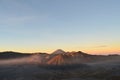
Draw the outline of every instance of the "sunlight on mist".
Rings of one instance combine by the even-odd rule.
[[[41,63],[41,57],[38,55],[32,55],[30,56],[21,58],[11,59],[4,60],[0,60],[0,65],[7,65],[20,64],[34,64]]]

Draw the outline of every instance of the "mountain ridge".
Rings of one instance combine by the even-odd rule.
[[[38,63],[42,65],[66,65],[70,64],[70,65],[74,64],[89,63],[95,62],[106,61],[112,59],[118,59],[116,58],[120,55],[109,55],[111,56],[107,55],[109,56],[101,55],[93,55],[85,53],[81,51],[75,52],[66,52],[60,49],[57,50],[50,54],[46,53],[35,53],[31,54],[27,53],[23,54],[24,53],[13,52],[9,51],[11,52],[6,51],[8,52],[0,52],[0,60],[8,59],[6,60],[20,58],[26,57],[24,58],[28,57],[29,58],[25,60],[30,60],[35,63]]]

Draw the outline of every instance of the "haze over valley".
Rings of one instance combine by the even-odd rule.
[[[120,36],[119,38],[120,30],[120,0],[0,0],[0,80],[120,80]]]
[[[93,55],[85,53],[81,51],[73,52],[66,52],[60,49],[57,50],[50,54],[44,53],[34,53],[32,54],[26,53],[8,52],[10,51],[0,53],[0,79],[3,80],[42,80],[109,80],[119,80],[120,78],[120,55]]]

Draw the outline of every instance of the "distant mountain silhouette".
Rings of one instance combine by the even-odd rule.
[[[10,51],[5,51],[7,52],[0,52],[0,59],[8,59],[19,58],[29,56],[32,54],[22,53]]]
[[[61,49],[58,49],[51,54],[65,54],[66,52]]]
[[[92,55],[85,53],[81,51],[75,52],[66,52],[60,49],[57,50],[50,54],[44,53],[32,53],[34,54],[27,53],[23,53],[8,51],[4,52],[0,52],[0,59],[11,59],[18,58],[27,57],[31,57],[27,59],[30,60],[33,62],[39,62],[40,64],[51,65],[66,65],[70,64],[70,65],[74,64],[89,63],[95,62],[106,61],[112,59],[116,59],[118,58],[116,57],[120,55],[114,55],[109,56],[108,54],[108,56],[100,55]]]

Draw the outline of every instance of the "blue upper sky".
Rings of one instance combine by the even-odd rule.
[[[77,50],[81,50],[92,53],[107,53],[108,50],[111,50],[111,52],[120,52],[119,47],[120,49],[120,36],[119,38],[120,30],[120,0],[0,0],[0,42],[1,48],[0,46],[0,51],[11,50],[15,51],[28,52],[38,52],[36,51],[50,52],[56,49],[61,48],[68,51]]]

